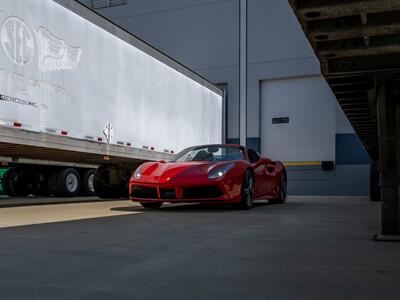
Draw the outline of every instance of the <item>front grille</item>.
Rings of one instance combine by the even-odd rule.
[[[176,193],[175,189],[160,189],[160,198],[163,199],[176,199]]]
[[[207,185],[209,186],[201,186],[188,188],[184,188],[183,191],[183,198],[188,199],[193,199],[212,198],[217,198],[222,196],[223,194],[219,187],[217,186],[211,185]]]
[[[137,198],[152,199],[157,199],[158,197],[157,190],[156,188],[152,188],[140,186],[133,186],[132,192],[131,193],[131,197]]]

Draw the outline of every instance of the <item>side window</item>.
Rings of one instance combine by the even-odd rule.
[[[252,149],[248,149],[248,153],[249,159],[251,163],[255,163],[260,160],[260,157],[256,151]]]

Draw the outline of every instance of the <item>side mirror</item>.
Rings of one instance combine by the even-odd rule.
[[[158,163],[166,163],[166,161],[164,160],[159,160]]]

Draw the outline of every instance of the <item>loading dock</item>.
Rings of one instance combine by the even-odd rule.
[[[371,180],[371,200],[377,200],[379,191],[382,204],[381,234],[374,237],[379,240],[387,240],[400,239],[399,197],[400,169],[400,132],[399,128],[400,120],[400,78],[399,74],[400,64],[399,56],[400,50],[398,43],[400,31],[400,1],[390,0],[339,1],[317,0],[298,1],[288,0],[292,7],[321,64],[322,72],[346,115],[373,160],[378,161],[371,166],[378,167],[380,180]],[[376,170],[370,172],[376,174]]]

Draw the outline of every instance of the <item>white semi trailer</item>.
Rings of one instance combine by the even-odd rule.
[[[0,161],[12,168],[3,177],[2,184],[5,192],[12,196],[24,196],[30,194],[53,194],[61,196],[75,196],[81,191],[91,194],[93,187],[99,197],[118,197],[127,195],[127,183],[133,168],[143,161],[171,159],[174,153],[188,146],[199,144],[222,142],[222,121],[223,91],[213,84],[78,2],[73,0],[0,0]]]

